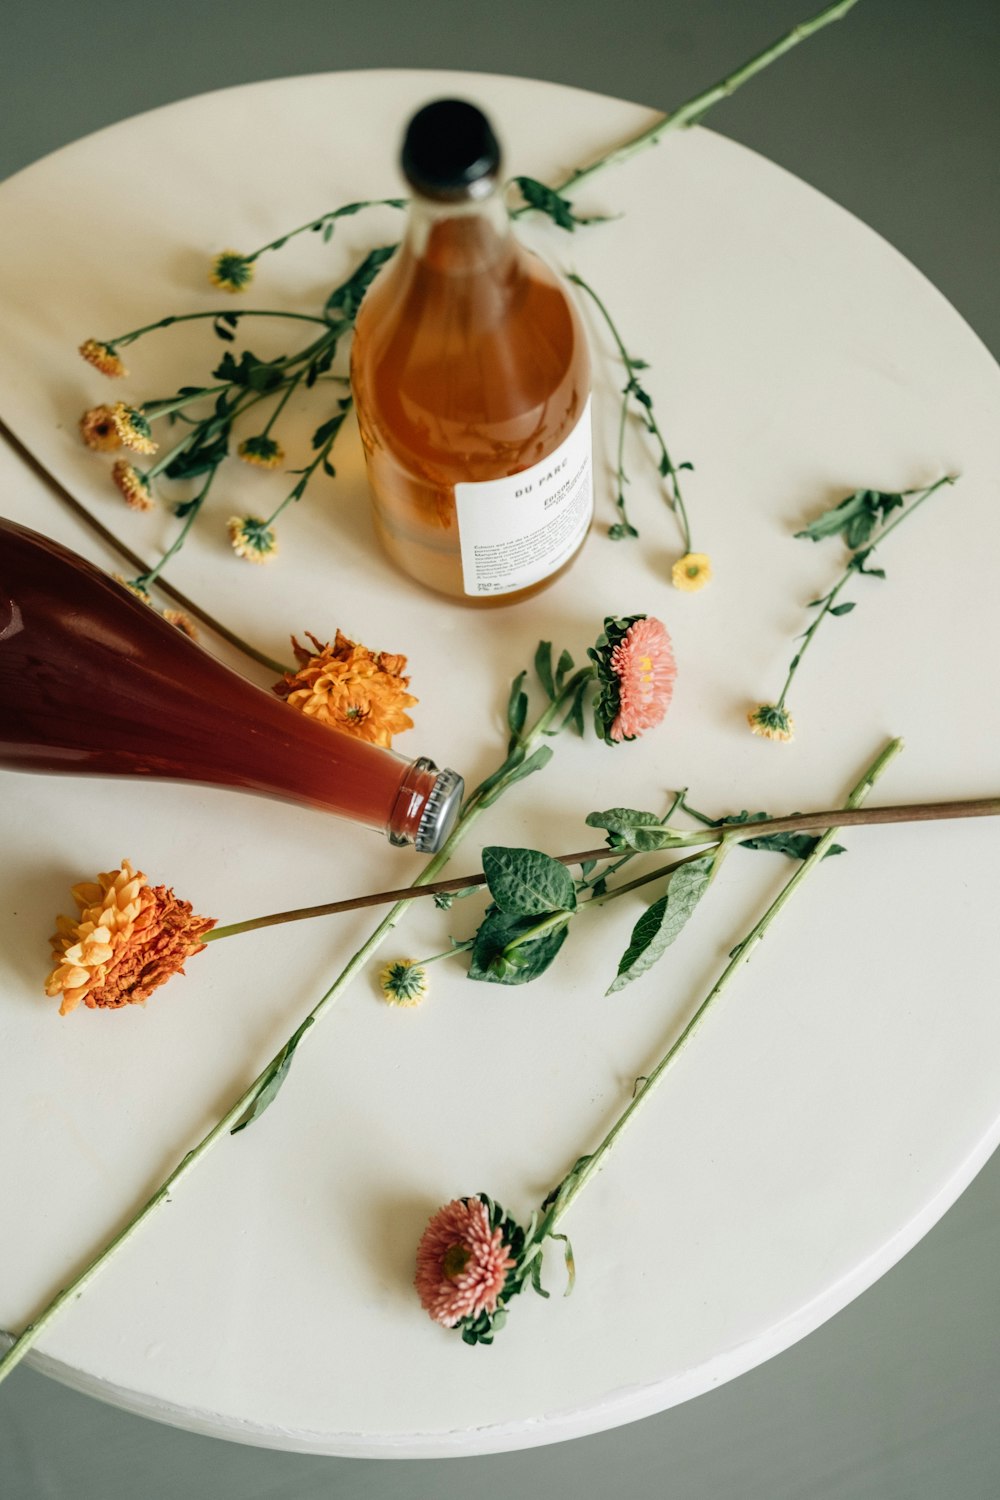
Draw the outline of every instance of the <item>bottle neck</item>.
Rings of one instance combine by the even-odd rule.
[[[404,249],[410,256],[432,267],[435,271],[458,276],[497,270],[516,254],[516,242],[512,234],[509,215],[497,186],[493,182],[486,192],[477,197],[445,202],[414,195],[411,199]]]
[[[390,842],[398,846],[413,845],[419,852],[432,853],[440,849],[451,830],[459,813],[464,786],[463,779],[449,768],[441,772],[431,760],[422,757],[410,764],[399,786],[386,830]]]

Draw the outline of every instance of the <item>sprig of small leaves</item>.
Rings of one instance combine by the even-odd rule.
[[[791,739],[791,719],[785,704],[789,689],[803,658],[825,618],[844,617],[855,609],[856,601],[837,602],[841,592],[850,580],[858,574],[884,580],[886,575],[882,567],[868,566],[871,555],[903,521],[909,518],[923,502],[945,485],[953,485],[959,476],[945,475],[924,489],[889,492],[867,489],[857,490],[824,512],[803,529],[795,533],[795,537],[817,541],[838,536],[853,550],[839,578],[827,593],[809,602],[806,607],[818,612],[804,633],[792,659],[780,694],[774,702],[762,704],[748,715],[751,727],[768,738]],[[780,733],[769,733],[770,724],[782,729]],[[885,519],[897,511],[892,521]]]
[[[517,176],[510,180],[519,190],[524,200],[524,209],[515,210],[514,217],[528,209],[539,211],[548,217],[560,228],[572,232],[579,226],[585,226],[597,223],[607,222],[610,216],[604,215],[581,216],[577,214],[571,202],[554,189],[529,176]]]
[[[680,526],[685,556],[692,552],[691,530],[679,478],[681,471],[693,470],[693,464],[686,462],[675,464],[670,456],[665,439],[654,412],[653,398],[640,379],[640,372],[649,369],[648,362],[630,353],[607,307],[592,286],[576,273],[568,273],[568,279],[583,290],[596,306],[611,333],[626,371],[626,383],[622,390],[617,453],[615,503],[621,518],[609,528],[608,535],[615,540],[638,537],[639,533],[628,516],[624,491],[629,482],[624,463],[624,445],[629,409],[634,409],[658,448],[657,468],[664,485],[665,497]]]

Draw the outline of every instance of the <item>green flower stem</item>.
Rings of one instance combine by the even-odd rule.
[[[325,323],[327,319],[316,317],[314,313],[281,312],[276,309],[257,307],[249,308],[245,310],[225,307],[211,312],[173,313],[169,318],[160,318],[154,323],[148,323],[142,328],[133,328],[131,333],[122,333],[115,339],[98,340],[112,350],[125,349],[148,333],[154,333],[159,328],[169,328],[172,323],[194,323],[203,318],[224,318],[228,317],[251,318],[290,318],[297,323]]]
[[[295,485],[263,523],[264,528],[270,528],[290,504],[301,499],[316,470],[327,458],[341,429],[342,421],[324,442],[314,458],[304,470]],[[347,397],[343,410],[344,417],[353,406],[353,397]]]
[[[840,826],[876,825],[1000,815],[1000,797],[980,799],[966,799],[935,803],[891,805],[850,810],[835,809],[760,820],[755,822],[677,835],[670,848],[694,847],[691,859],[699,858],[724,835],[733,844],[768,833],[806,831],[827,828],[835,817]],[[321,916],[336,915],[370,906],[385,905],[405,898],[413,899],[461,891],[487,884],[485,875],[479,872],[428,884],[410,895],[410,887],[371,893],[334,902],[278,912],[213,929],[202,938],[207,942],[271,926]],[[569,866],[614,858],[620,851],[605,846],[552,857]],[[678,868],[679,860],[633,882],[627,889],[635,889]],[[641,851],[629,851],[607,873],[635,856]]]
[[[300,370],[289,380],[285,389],[279,400],[276,404],[260,436],[268,437],[272,427],[300,382],[304,372]]]
[[[812,18],[797,25],[779,39],[720,81],[663,116],[651,126],[620,146],[606,153],[587,166],[575,169],[553,189],[560,194],[567,192],[605,168],[622,163],[644,149],[655,144],[668,132],[697,124],[715,104],[729,97],[746,82],[800,43],[828,25],[844,17],[858,0],[838,0]],[[514,212],[516,217],[530,210],[530,204]]]
[[[944,485],[955,483],[957,476],[946,475],[921,492],[903,492],[917,494],[917,498],[888,524],[884,526],[876,536],[853,554],[840,578],[824,599],[818,614],[804,635],[802,644],[791,662],[785,681],[775,707],[780,710],[784,708],[786,696],[803,657],[823,620],[829,613],[840,591],[853,575],[859,571],[856,560],[860,553],[866,556],[885,541],[894,529],[913,514],[919,506]]]
[[[831,826],[820,838],[814,850],[801,864],[757,923],[733,951],[733,956],[674,1042],[647,1077],[645,1085],[623,1111],[592,1154],[580,1160],[563,1181],[537,1227],[530,1250],[522,1265],[524,1271],[588,1182],[597,1172],[627,1126],[703,1023],[713,1004],[722,995],[737,972],[748,960],[772,923],[801,884],[822,859],[840,829]],[[895,739],[888,743],[851,791],[846,804],[848,809],[857,808],[902,748],[902,740]]]
[[[623,393],[623,416],[620,432],[619,455],[619,481],[622,477],[621,462],[621,440],[624,428],[624,411],[633,395],[637,401],[644,424],[657,441],[661,457],[661,475],[669,480],[667,499],[680,524],[685,554],[692,551],[690,525],[682,494],[677,470],[669,454],[664,437],[654,414],[652,400],[639,381],[639,371],[643,367],[629,355],[618,330],[604,302],[593,288],[577,273],[567,273],[567,279],[582,289],[595,303],[614,339],[628,376],[628,383]],[[624,503],[619,506],[624,516]]]
[[[593,876],[582,878],[577,884],[578,891],[590,889],[601,880],[606,880],[637,856],[640,851],[634,850],[629,850],[604,870]],[[675,794],[670,806],[660,821],[661,826],[666,826],[679,808],[685,808],[684,799],[687,789],[685,788]]]
[[[215,464],[208,472],[200,490],[194,498],[188,503],[189,507],[182,526],[172,544],[149,571],[134,580],[137,585],[146,590],[156,581],[163,568],[181,549],[207,497],[219,465]]]
[[[408,206],[408,199],[386,198],[378,200],[366,200],[345,205],[323,214],[292,230],[241,258],[245,264],[253,264],[263,253],[282,248],[288,240],[308,231],[318,231],[326,224],[331,223],[339,218],[351,215],[364,208],[383,206],[404,209]]]
[[[487,804],[483,799],[495,800],[499,783],[491,776],[471,793],[448,840],[423,868],[410,889],[413,894],[395,904],[352,957],[315,1006],[264,1068],[192,1150],[186,1153],[173,1171],[116,1236],[103,1247],[71,1282],[57,1294],[0,1357],[0,1382],[11,1372],[63,1308],[80,1296],[85,1288],[160,1205],[169,1200],[172,1192],[213,1146],[239,1123],[273,1077],[276,1067],[315,1030],[315,1026],[400,920],[421,887],[433,880]],[[582,675],[578,672],[530,729],[516,739],[500,770],[510,767],[512,775],[520,761],[512,765],[517,750],[525,757],[551,726]]]

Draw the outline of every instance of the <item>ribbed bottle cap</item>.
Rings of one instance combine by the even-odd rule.
[[[446,98],[429,103],[413,117],[407,129],[402,150],[402,169],[410,185],[423,196],[440,201],[453,201],[484,196],[490,189],[500,169],[500,149],[488,119],[477,107],[463,100]]]
[[[447,768],[439,773],[428,797],[422,813],[415,842],[416,851],[424,853],[435,853],[441,848],[451,831],[458,816],[464,791],[464,781],[461,775]]]

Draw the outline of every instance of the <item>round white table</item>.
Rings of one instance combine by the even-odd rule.
[[[567,1221],[579,1270],[573,1297],[523,1295],[493,1347],[471,1349],[423,1315],[411,1287],[414,1247],[429,1214],[448,1198],[486,1190],[521,1219],[606,1128],[791,868],[777,855],[735,853],[683,940],[644,981],[603,998],[642,898],[573,934],[555,969],[525,988],[477,986],[441,964],[420,1010],[390,1010],[364,976],[301,1051],[279,1100],[258,1125],[221,1145],[29,1356],[35,1367],[96,1396],[190,1429],[275,1448],[374,1457],[484,1453],[556,1441],[625,1422],[690,1398],[781,1351],[858,1295],[913,1245],[963,1190],[1000,1136],[1000,1020],[995,991],[996,828],[988,821],[852,831],[847,854],[818,870]],[[498,614],[455,610],[396,575],[374,549],[357,435],[342,434],[336,482],[322,481],[281,523],[277,564],[251,570],[228,551],[225,518],[275,504],[287,480],[231,463],[220,472],[211,510],[167,575],[242,634],[281,657],[290,632],[346,633],[410,657],[418,726],[396,746],[480,776],[499,758],[507,685],[543,636],[581,656],[607,613],[655,612],[670,626],[680,667],[675,702],[661,731],[617,750],[563,736],[552,764],[485,817],[452,868],[475,870],[482,842],[583,848],[587,811],[621,803],[658,809],[676,786],[712,812],[835,805],[889,734],[908,743],[874,800],[909,801],[997,792],[994,569],[1000,541],[999,371],[966,325],[911,265],[860,223],[776,166],[699,128],[592,179],[577,206],[617,217],[570,237],[545,221],[522,226],[531,245],[600,290],[647,374],[674,456],[697,464],[686,486],[696,547],[712,555],[716,581],[696,596],[669,587],[679,536],[633,433],[630,504],[641,542],[608,542],[620,370],[605,330],[593,321],[598,524],[578,565],[547,594]],[[252,934],[209,949],[145,1006],[59,1018],[43,994],[48,934],[73,882],[127,858],[221,921],[405,882],[419,862],[324,816],[216,790],[4,774],[0,936],[1,1327],[19,1329],[122,1223],[280,1045],[373,924],[365,913]],[[105,460],[78,444],[78,412],[117,393],[144,400],[208,372],[221,350],[205,323],[169,328],[127,351],[131,380],[113,389],[76,357],[75,347],[171,313],[231,304],[205,281],[209,258],[225,245],[250,249],[338,202],[397,193],[396,142],[410,110],[444,91],[483,102],[506,143],[508,169],[553,181],[651,120],[639,106],[528,80],[456,73],[374,72],[297,78],[206,95],[136,118],[60,151],[0,187],[0,416],[73,492],[150,559],[177,526],[165,508],[139,517],[121,507]],[[745,709],[777,692],[808,602],[843,566],[841,544],[792,541],[793,529],[856,486],[922,486],[947,470],[963,474],[885,545],[886,582],[856,581],[857,610],[820,633],[790,700],[800,731],[789,747],[749,736]],[[328,248],[310,234],[260,262],[251,304],[312,310],[360,253],[399,233],[388,209],[345,220]],[[121,567],[7,447],[0,448],[1,512],[59,538],[106,568]],[[433,952],[473,928],[479,904],[415,908],[383,958]],[[288,327],[243,324],[244,341],[262,355],[292,346]],[[290,424],[304,451],[323,396]]]

